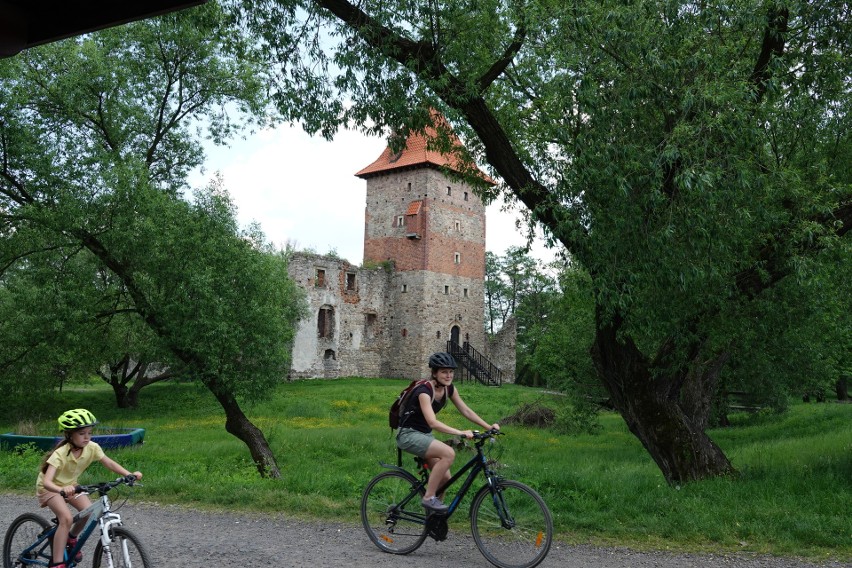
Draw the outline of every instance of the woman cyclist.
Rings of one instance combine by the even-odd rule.
[[[431,472],[422,504],[429,511],[436,513],[444,513],[449,509],[436,494],[438,487],[451,477],[450,468],[455,458],[455,452],[452,447],[435,439],[431,431],[435,430],[450,435],[473,438],[473,430],[459,430],[443,423],[435,416],[444,408],[449,398],[464,417],[485,429],[499,429],[499,423],[489,424],[464,403],[458,391],[453,385],[454,371],[458,365],[450,353],[438,352],[430,356],[428,363],[431,373],[430,380],[416,387],[402,416],[397,439],[398,447],[427,461]]]

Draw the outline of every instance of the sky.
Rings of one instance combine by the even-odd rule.
[[[340,131],[331,143],[319,137],[311,137],[298,126],[281,125],[273,129],[262,130],[243,139],[233,140],[228,147],[208,146],[204,169],[194,172],[190,179],[192,187],[204,186],[217,171],[221,173],[225,186],[237,208],[238,221],[243,228],[253,221],[260,225],[268,241],[282,248],[288,243],[300,250],[310,249],[320,254],[333,252],[357,266],[363,259],[364,215],[366,196],[366,181],[353,175],[380,156],[386,145],[383,139],[367,137],[354,131]],[[525,242],[520,230],[514,227],[518,212],[503,212],[500,204],[491,204],[486,211],[486,249],[502,257],[509,246],[523,246]],[[540,238],[533,245],[531,255],[543,261],[551,261],[554,252],[546,250]]]

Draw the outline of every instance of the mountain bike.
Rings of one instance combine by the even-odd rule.
[[[75,487],[75,494],[97,494],[99,498],[89,507],[77,513],[73,519],[74,523],[88,516],[88,521],[78,537],[77,544],[65,553],[66,568],[78,567],[75,557],[92,534],[99,528],[99,538],[92,561],[93,568],[150,568],[152,565],[145,550],[137,537],[123,526],[119,514],[112,510],[108,492],[119,485],[133,486],[136,482],[136,477],[131,474],[113,481],[89,485],[83,485]],[[3,545],[3,568],[47,567],[52,558],[52,541],[58,525],[56,517],[50,523],[38,514],[26,513],[16,518],[7,529]]]
[[[446,539],[449,519],[457,509],[479,474],[483,474],[485,484],[473,497],[469,512],[471,532],[477,547],[488,561],[499,568],[532,568],[544,560],[551,546],[553,529],[552,517],[546,503],[535,490],[520,482],[503,478],[496,473],[494,461],[489,460],[483,447],[487,443],[492,444],[501,432],[496,429],[481,433],[474,432],[475,455],[437,491],[438,495],[444,494],[447,489],[464,477],[464,481],[450,502],[446,513],[441,514],[425,511],[421,503],[429,477],[429,470],[424,460],[415,457],[420,479],[402,467],[380,462],[387,470],[379,474],[368,483],[363,493],[360,512],[363,526],[372,542],[382,551],[394,554],[407,554],[417,549],[429,535],[439,542]]]

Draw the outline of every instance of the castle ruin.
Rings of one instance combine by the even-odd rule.
[[[474,376],[483,382],[514,381],[515,339],[514,328],[487,340],[484,328],[485,236],[486,227],[485,206],[470,186],[447,174],[447,169],[458,171],[454,157],[427,148],[428,136],[436,136],[433,128],[422,134],[411,133],[402,152],[393,153],[388,146],[378,159],[355,174],[367,182],[363,264],[360,268],[336,257],[295,252],[289,263],[290,276],[307,292],[310,316],[300,322],[294,342],[290,377],[339,377],[350,376],[422,378],[426,372],[426,362],[431,352],[451,350],[459,361],[461,376]]]

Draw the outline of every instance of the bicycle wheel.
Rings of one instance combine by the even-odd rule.
[[[99,568],[103,565],[111,566],[107,555],[111,556],[113,568],[148,568],[152,565],[144,548],[139,540],[134,534],[124,527],[117,526],[110,529],[110,543],[108,551],[100,540],[95,549],[93,560],[93,568]]]
[[[510,480],[496,481],[496,492],[492,495],[487,485],[476,494],[471,506],[471,525],[472,535],[478,548],[488,561],[501,568],[531,568],[539,564],[546,556],[551,545],[553,529],[552,517],[542,498],[531,488],[519,482]]]
[[[416,490],[418,482],[413,476],[399,471],[387,471],[378,475],[370,481],[363,493],[361,504],[361,517],[363,525],[371,541],[383,551],[394,554],[407,554],[417,549],[424,541],[427,535],[425,520],[425,512],[420,502],[425,490]]]
[[[40,558],[43,563],[51,561],[51,539],[46,539],[31,549],[43,532],[52,526],[46,519],[36,514],[26,513],[16,518],[10,525],[5,535],[3,547],[3,568],[19,568],[32,565],[33,561]]]

